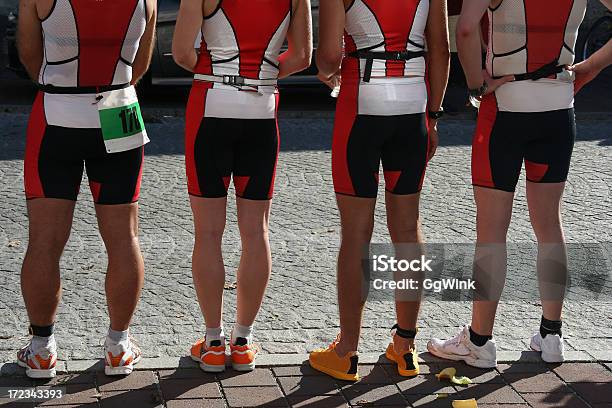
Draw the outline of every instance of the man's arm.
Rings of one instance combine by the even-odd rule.
[[[19,14],[17,39],[19,56],[21,62],[24,66],[32,80],[38,81],[39,75],[43,60],[43,40],[41,23],[38,14],[37,9],[36,0],[20,0],[19,5]]]
[[[569,70],[574,71],[576,75],[574,85],[575,93],[579,92],[583,87],[597,77],[601,71],[611,65],[612,65],[612,41],[609,40],[607,44],[592,55],[586,60],[570,67]],[[610,11],[612,8],[612,0],[600,0]]]
[[[194,48],[194,42],[201,28],[203,19],[203,0],[182,0],[175,28],[172,46],[172,52],[174,61],[180,66],[189,71],[193,72],[197,63],[198,58],[196,50]]]
[[[479,89],[485,82],[489,85],[487,93],[491,93],[502,84],[513,80],[512,75],[495,80],[489,77],[482,69],[482,49],[480,29],[481,25],[481,21],[492,0],[471,0],[464,1],[456,32],[458,53],[466,78],[467,84],[469,89]]]
[[[448,82],[450,67],[450,49],[448,32],[447,9],[447,4],[446,0],[431,0],[430,5],[430,10],[426,30],[427,46],[428,50],[427,54],[428,76],[430,89],[428,101],[428,109],[431,111],[439,111],[442,105]]]
[[[327,82],[335,75],[339,72],[342,60],[342,54],[343,36],[345,24],[345,10],[343,0],[325,0],[320,2],[320,8],[319,15],[320,19],[319,28],[319,44],[316,53],[316,61],[319,73],[318,76],[322,81]]]
[[[156,27],[157,7],[157,1],[153,0],[146,0],[148,13],[145,31],[139,43],[139,47],[132,67],[132,84],[135,84],[139,81],[149,68],[154,47]]]
[[[279,59],[279,78],[284,78],[294,73],[299,72],[309,67],[312,59],[313,44],[312,35],[312,26],[311,5],[310,0],[293,0],[292,5],[294,8],[290,25],[287,35],[288,47],[287,51],[282,54]]]

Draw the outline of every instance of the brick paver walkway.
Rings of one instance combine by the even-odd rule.
[[[421,375],[413,378],[404,378],[397,375],[394,367],[382,357],[378,364],[360,366],[361,381],[354,383],[338,381],[312,370],[308,365],[279,366],[259,368],[250,373],[238,373],[230,370],[218,375],[207,374],[196,368],[181,368],[172,370],[138,371],[125,378],[108,378],[101,372],[90,371],[74,374],[64,374],[49,382],[30,380],[21,376],[0,377],[0,386],[65,386],[68,395],[64,398],[43,403],[26,403],[0,399],[0,407],[28,408],[34,406],[91,407],[165,407],[169,408],[258,406],[281,407],[343,407],[364,405],[406,407],[451,407],[452,400],[476,398],[479,408],[559,407],[572,408],[602,408],[612,406],[612,365],[599,363],[567,363],[560,365],[547,365],[539,363],[523,363],[501,364],[494,370],[475,369],[460,363],[436,362],[421,366]],[[464,387],[437,380],[435,374],[449,365],[457,368],[458,374],[470,377],[475,384]]]

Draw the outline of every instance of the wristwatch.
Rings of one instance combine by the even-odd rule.
[[[479,99],[483,97],[487,91],[488,89],[488,85],[486,81],[485,81],[482,86],[476,89],[471,89],[469,90],[469,94],[470,98],[474,98]]]
[[[441,106],[439,111],[428,111],[428,118],[432,120],[437,120],[443,117],[445,112],[444,111],[442,107]]]

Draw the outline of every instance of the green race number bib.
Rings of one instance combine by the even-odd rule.
[[[116,153],[134,149],[140,147],[149,142],[134,86],[126,88],[97,94],[99,116],[101,128],[106,149],[108,153]]]

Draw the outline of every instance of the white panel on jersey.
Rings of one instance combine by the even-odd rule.
[[[41,71],[40,80],[40,84],[51,84],[55,86],[66,87],[76,87],[78,84],[78,69],[79,65],[78,60],[72,60],[74,61],[58,65],[47,65],[43,64]]]
[[[95,104],[95,94],[62,95],[63,94],[44,94],[44,102],[45,116],[48,125],[72,128],[100,128],[99,112]]]
[[[411,31],[409,35],[409,40],[414,43],[421,45],[425,45],[425,31],[428,19],[429,11],[429,0],[420,0],[415,15],[413,25]],[[421,51],[422,48],[417,47],[408,42],[406,48],[410,51]]]
[[[239,50],[233,29],[222,8],[210,18],[203,23],[202,33],[213,62],[225,60],[238,56],[238,57],[230,62],[212,65],[214,75],[239,75],[240,69]]]
[[[525,10],[522,0],[504,0],[496,11],[489,13],[491,24],[491,31],[494,39],[491,43],[493,52],[497,55],[511,52],[526,46],[527,40],[527,32]],[[521,71],[517,71],[522,73],[525,69],[524,65]]]
[[[42,21],[42,27],[44,34],[44,38],[45,54],[48,62],[53,62],[64,61],[78,56],[79,48],[77,30],[75,17],[71,6],[69,0],[57,0],[55,5],[51,13],[46,20]]]
[[[359,91],[358,114],[363,115],[389,116],[422,113],[426,112],[427,102],[427,90],[425,81],[423,77],[415,78],[385,78],[385,83],[378,83],[374,82],[360,85]]]
[[[121,57],[127,61],[133,64],[138,49],[140,40],[145,31],[147,18],[146,13],[145,0],[139,0],[130,22],[121,52]]]
[[[524,81],[510,82],[500,86],[495,92],[499,111],[520,112],[543,112],[573,108],[574,104],[574,89],[573,82],[550,79],[542,79],[537,81]]]
[[[271,93],[261,94],[256,92],[244,91],[238,92],[234,90],[220,89],[213,88],[208,90],[206,98],[205,117],[248,119],[274,119],[276,116],[276,94]]]
[[[494,57],[492,61],[492,65],[490,71],[495,77],[525,72],[525,68],[527,65],[527,50],[523,49],[522,51],[503,57]]]
[[[564,41],[567,46],[571,47],[572,51],[574,51],[579,28],[585,16],[587,5],[587,0],[574,0],[573,6],[567,23]],[[574,63],[574,55],[564,47],[558,62],[562,65],[570,65]]]
[[[380,44],[384,42],[384,34],[379,26],[375,17],[370,9],[360,0],[355,0],[353,4],[346,14],[346,30],[355,41],[357,49],[365,48],[376,44]]]
[[[290,15],[289,12],[273,36],[264,54],[267,59],[278,65],[279,59],[280,51],[285,39],[290,23]],[[260,79],[278,78],[278,72],[279,72],[277,68],[264,61],[261,66],[259,76]]]
[[[123,84],[131,82],[132,76],[132,67],[126,64],[121,60],[119,60],[116,67],[112,83],[114,85]]]

